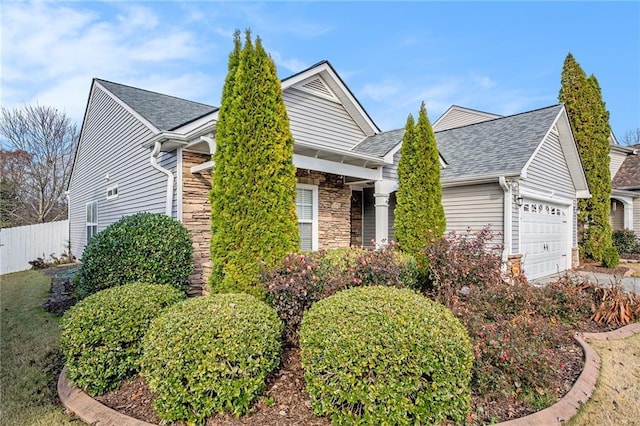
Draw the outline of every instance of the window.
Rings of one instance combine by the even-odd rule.
[[[92,237],[97,234],[98,222],[98,201],[94,201],[86,204],[86,242],[88,243]]]
[[[298,184],[296,194],[296,205],[301,245],[301,250],[305,251],[318,249],[318,193],[317,186],[311,185]]]
[[[118,185],[116,184],[107,188],[106,199],[108,200],[119,197],[118,196]]]

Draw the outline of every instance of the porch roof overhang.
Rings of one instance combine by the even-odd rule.
[[[613,188],[611,193],[612,197],[619,196],[632,198],[636,198],[640,197],[640,192],[632,191],[634,190],[621,189],[617,189]],[[635,189],[637,188],[632,188]]]

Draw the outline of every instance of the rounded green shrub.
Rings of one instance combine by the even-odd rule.
[[[410,290],[379,286],[353,288],[340,292],[313,305],[303,318],[300,331],[300,345],[306,385],[316,415],[329,416],[334,424],[440,424],[450,421],[463,424],[470,409],[470,383],[473,358],[469,336],[459,320],[445,307]]]
[[[144,340],[144,351],[141,373],[156,396],[154,407],[159,417],[165,421],[183,420],[193,423],[203,423],[207,417],[216,412],[229,411],[237,415],[248,412],[251,404],[265,389],[265,380],[268,374],[278,367],[280,361],[282,324],[274,310],[265,303],[250,295],[228,293],[190,299],[174,307],[153,322]]]
[[[80,387],[93,395],[102,394],[118,386],[122,380],[135,374],[139,368],[138,362],[142,352],[142,339],[153,319],[169,306],[183,299],[185,294],[170,286],[141,283],[133,283],[101,291],[84,299],[65,313],[61,323],[61,349],[65,357],[68,377]]]
[[[171,285],[181,290],[186,290],[193,267],[193,248],[188,232],[182,224],[164,214],[138,213],[124,218],[106,228],[90,240],[83,253],[81,270],[76,279],[75,296],[80,299],[103,289],[137,281]]]

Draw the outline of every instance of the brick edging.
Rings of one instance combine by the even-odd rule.
[[[66,375],[66,367],[64,367],[59,377],[57,387],[58,395],[63,405],[74,415],[90,425],[107,426],[153,426],[153,424],[136,419],[123,414],[104,405],[92,398],[76,386],[71,385],[67,380]]]
[[[611,340],[622,339],[640,333],[640,323],[634,323],[613,331],[598,333],[577,333],[573,336],[582,347],[584,352],[585,362],[583,370],[569,392],[553,405],[545,409],[520,418],[497,424],[502,426],[549,425],[560,425],[567,421],[577,413],[582,405],[588,401],[594,390],[599,374],[601,362],[599,356],[595,351],[585,340]]]
[[[577,333],[573,336],[583,349],[585,357],[585,364],[583,370],[570,390],[555,404],[545,409],[521,418],[499,423],[497,425],[505,426],[548,425],[561,425],[575,415],[583,404],[587,402],[594,390],[600,372],[600,358],[593,348],[584,339],[601,340],[613,340],[622,339],[640,333],[640,323],[635,323],[612,331],[600,333]],[[63,405],[72,413],[86,423],[103,426],[154,426],[152,424],[127,416],[100,403],[66,380],[66,366],[59,376],[57,389],[59,397]]]

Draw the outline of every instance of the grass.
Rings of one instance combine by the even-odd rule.
[[[47,296],[51,280],[42,273],[35,271],[27,271],[0,276],[0,308],[2,312],[0,326],[0,425],[70,425],[73,419],[65,415],[57,397],[56,388],[57,375],[62,365],[62,357],[59,350],[58,318],[40,308]]]
[[[607,341],[593,340],[588,342],[600,355],[602,363],[601,371],[596,389],[592,397],[576,416],[568,424],[572,426],[603,426],[636,425],[640,424],[640,377],[640,333],[622,340],[611,340]]]

